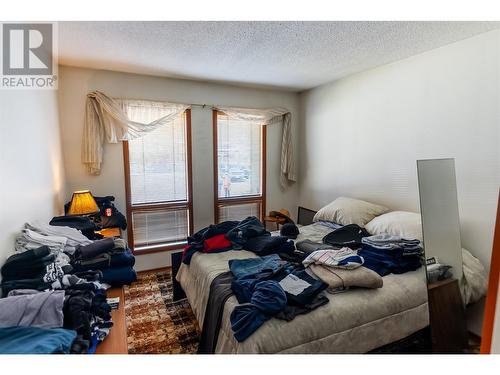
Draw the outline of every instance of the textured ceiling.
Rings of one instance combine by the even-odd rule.
[[[59,58],[61,64],[144,74],[221,82],[243,85],[272,87],[298,91],[314,87],[351,74],[404,58],[500,27],[499,22],[358,22],[63,22],[59,23]]]

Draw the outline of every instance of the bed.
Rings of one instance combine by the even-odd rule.
[[[364,353],[409,336],[429,325],[425,271],[423,267],[418,270],[399,275],[390,274],[383,278],[384,286],[379,289],[354,289],[338,294],[325,294],[329,299],[329,303],[305,315],[298,316],[291,322],[274,319],[269,320],[244,342],[238,342],[234,339],[229,318],[232,311],[238,303],[234,296],[230,297],[224,307],[221,327],[215,352],[222,353]],[[229,270],[228,260],[235,259],[256,258],[256,254],[243,250],[211,254],[195,253],[189,266],[182,264],[175,278],[181,284],[201,328],[202,326],[211,283],[216,276]],[[318,242],[333,229],[319,223],[301,226],[297,241],[308,239]]]

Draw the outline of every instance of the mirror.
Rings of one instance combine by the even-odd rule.
[[[459,216],[454,159],[435,159],[431,160],[417,160],[417,167],[422,225],[423,244],[427,261],[428,299],[432,349],[435,353],[461,353],[466,350],[467,342],[467,336],[465,312],[459,284],[463,276]]]
[[[432,159],[428,160],[418,160],[417,165],[424,248],[427,259],[434,258],[441,264],[451,266],[450,276],[459,281],[462,277],[462,261],[459,216],[454,159]]]

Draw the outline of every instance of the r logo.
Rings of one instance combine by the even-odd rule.
[[[48,23],[46,24],[3,24],[3,75],[52,75],[53,43],[53,25]]]

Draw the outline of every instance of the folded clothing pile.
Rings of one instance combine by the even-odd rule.
[[[67,354],[71,352],[76,335],[76,331],[59,328],[50,329],[46,328],[17,326],[19,327],[12,327],[0,328],[0,354]]]
[[[231,287],[241,305],[236,306],[230,317],[232,329],[235,337],[240,342],[245,340],[257,330],[260,326],[273,317],[289,321],[299,314],[304,314],[328,303],[328,299],[320,293],[327,288],[327,284],[311,276],[302,268],[298,268],[283,260],[276,254],[256,258],[229,261],[229,267],[234,277]]]
[[[65,290],[55,290],[41,291],[25,289],[18,289],[10,291],[6,298],[0,298],[0,353],[22,352],[27,353],[51,353],[55,352],[92,353],[98,344],[106,338],[112,325],[110,312],[112,308],[107,304],[105,291],[101,289],[94,291],[69,288]],[[13,352],[5,340],[9,338],[24,341],[30,338],[35,341],[26,348],[16,347]],[[47,339],[54,345],[43,346]],[[34,331],[36,335],[32,337]]]
[[[188,243],[184,249],[182,262],[186,264],[190,264],[191,258],[197,252],[210,253],[225,252],[223,251],[245,249],[253,252],[261,256],[272,254],[292,254],[295,249],[294,242],[283,236],[273,236],[267,231],[262,223],[255,217],[251,216],[241,221],[226,221],[219,224],[211,225],[199,231],[187,239]]]
[[[65,265],[70,263],[70,255],[74,254],[77,246],[86,245],[93,243],[80,232],[74,228],[55,226],[38,223],[25,223],[24,228],[16,238],[15,243],[15,250],[20,253],[29,250],[35,249],[46,245],[56,257],[56,262],[60,265]]]
[[[136,273],[133,267],[135,264],[135,258],[128,248],[126,243],[123,239],[109,238],[105,238],[100,240],[95,241],[90,244],[77,247],[71,262],[74,271],[79,272],[94,271],[98,270],[102,272],[101,282],[114,286],[120,286],[132,283],[137,278]]]
[[[43,290],[51,288],[52,284],[60,279],[67,273],[71,272],[72,268],[69,264],[61,266],[56,262],[56,256],[47,245],[20,253],[16,253],[8,258],[0,270],[2,277],[1,287],[3,296],[7,295],[11,290],[20,289],[26,289]]]
[[[358,251],[358,255],[362,256],[364,260],[364,266],[376,272],[382,277],[390,273],[399,274],[415,270],[421,267],[423,259],[423,250],[418,239],[407,239],[396,236],[383,233],[376,235],[362,238],[362,248]]]
[[[124,240],[108,238],[98,241],[91,241],[74,228],[35,224],[27,224],[16,240],[16,253],[9,257],[0,270],[2,281],[0,285],[3,298],[0,299],[0,353],[22,352],[33,353],[93,353],[97,345],[106,338],[112,326],[110,307],[106,300],[106,289],[109,285],[120,286],[136,280],[136,274],[133,268],[135,260]],[[20,346],[6,347],[7,340],[14,340]],[[30,340],[25,349],[20,345]]]
[[[363,266],[364,262],[364,258],[359,255],[358,252],[346,247],[338,248],[325,244],[315,243],[309,240],[304,240],[296,244],[298,250],[309,255],[303,260],[303,264],[308,272],[312,275],[318,278],[328,285],[328,293],[336,293],[347,290],[352,287],[373,288],[379,288],[383,286],[383,279],[375,272]]]

